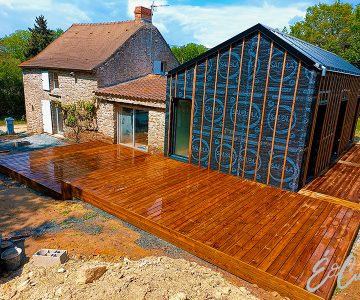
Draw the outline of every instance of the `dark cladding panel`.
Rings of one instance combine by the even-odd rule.
[[[183,72],[179,72],[177,77],[176,92],[176,97],[179,98],[184,98],[185,92],[184,94],[185,80],[185,71],[181,71]]]
[[[277,105],[282,71],[284,55],[284,51],[279,49],[274,44],[271,60],[271,66],[268,81],[268,85],[266,101],[266,105],[264,110],[263,123],[262,135],[260,148],[259,155],[261,158],[261,165],[259,164],[258,168],[257,177],[257,181],[266,184],[268,175],[268,165],[269,167],[271,149],[273,137],[273,133],[275,122],[276,109]]]
[[[191,164],[208,167],[212,169],[253,180],[289,190],[297,190],[299,186],[299,178],[304,164],[303,157],[309,133],[309,125],[312,118],[311,111],[314,106],[317,73],[302,65],[300,71],[295,105],[293,102],[298,71],[299,60],[287,53],[283,77],[282,74],[285,51],[274,43],[271,58],[270,54],[272,41],[266,36],[261,34],[259,48],[258,43],[259,35],[255,33],[245,38],[243,48],[243,39],[220,50],[217,75],[217,52],[208,58],[208,66],[206,72],[206,60],[198,62],[194,93],[192,92],[195,65],[177,74],[177,96],[191,98],[194,94],[194,103],[192,135],[192,147]],[[267,89],[266,84],[269,59],[271,60]],[[239,83],[240,64],[242,61],[241,74]],[[279,100],[280,82],[282,86]],[[263,101],[267,90],[266,102]],[[255,78],[253,78],[255,65]]]
[[[186,87],[185,91],[184,98],[192,99],[193,82],[194,76],[194,67],[190,68],[188,68],[186,72]]]
[[[248,139],[246,153],[245,178],[250,180],[254,180],[256,164],[256,160],[260,130],[265,88],[268,66],[270,54],[270,48],[271,42],[267,39],[261,36],[260,41],[260,45],[258,53],[258,57],[254,85],[250,117],[250,123],[248,129]]]
[[[271,169],[269,179],[269,184],[273,186],[280,187],[282,179],[282,172],[284,163],[287,141],[289,126],[292,119],[292,128],[296,127],[297,113],[295,110],[292,117],[292,108],[297,75],[298,67],[298,61],[287,53],[285,64],[284,73],[282,79],[282,85],[279,105],[274,107],[270,112],[268,119],[268,127],[270,127],[273,134],[276,125],[276,130],[272,156],[271,161]],[[275,123],[276,112],[277,110],[277,118]],[[282,63],[279,69],[282,69]],[[284,173],[284,179],[287,174]],[[279,77],[281,81],[281,73]],[[295,168],[298,168],[297,164]],[[298,171],[296,171],[297,175]]]
[[[231,55],[229,74],[228,85],[228,89],[227,96],[225,100],[226,102],[225,119],[224,124],[224,132],[222,146],[221,164],[220,169],[223,172],[228,173],[230,166],[230,160],[232,145],[232,140],[234,128],[234,120],[236,105],[238,83],[242,50],[242,41],[238,44],[234,44],[232,48]],[[237,152],[234,152],[232,163],[232,165],[237,164]]]
[[[211,152],[210,165],[211,169],[218,169],[219,167],[220,152],[223,122],[225,98],[228,66],[229,54],[229,50],[220,52],[218,67],[217,80],[216,90],[215,105],[213,113],[212,139]]]
[[[204,167],[208,167],[208,162],[210,147],[210,139],[212,124],[212,117],[214,97],[215,82],[216,74],[217,56],[213,56],[208,59],[208,64],[206,86],[206,90],[204,106],[204,111],[202,133],[202,142],[200,151],[200,165]]]
[[[240,90],[238,104],[238,108],[236,118],[236,126],[234,144],[234,155],[236,151],[237,158],[237,162],[233,164],[232,171],[231,173],[238,176],[242,177],[245,148],[247,128],[249,112],[249,107],[252,88],[252,83],[253,73],[255,62],[257,45],[258,39],[258,35],[254,35],[246,40],[245,44],[243,62],[242,67],[242,71],[240,83]]]
[[[204,83],[206,65],[206,61],[202,61],[204,62],[199,62],[197,67],[196,82],[195,94],[194,109],[193,116],[194,114],[192,133],[192,146],[191,163],[197,165],[199,164],[199,155],[200,147],[201,129],[202,115],[203,105]]]

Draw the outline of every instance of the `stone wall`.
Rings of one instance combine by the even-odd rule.
[[[153,72],[153,61],[163,61],[165,63],[166,72],[179,65],[170,48],[156,27],[151,24],[147,24],[140,29],[116,52],[104,63],[98,67],[96,71],[99,85],[99,87],[105,87],[144,76]]]
[[[165,103],[158,101],[145,101],[125,99],[101,96],[103,97],[98,97],[99,110],[98,111],[98,126],[99,132],[111,138],[115,144],[117,141],[117,113],[120,109],[123,106],[141,110],[145,110],[149,112],[148,131],[148,151],[152,153],[163,153],[164,149],[165,119]]]
[[[55,100],[67,103],[79,100],[91,100],[94,96],[94,92],[97,88],[97,82],[94,74],[75,72],[73,77],[70,73],[70,71],[53,71],[58,73],[59,88],[48,91],[44,91],[42,85],[42,71],[46,70],[34,69],[23,69],[23,77],[25,97],[25,102],[28,132],[41,133],[43,130],[43,126],[41,104],[41,100]]]
[[[42,117],[41,102],[42,99],[48,99],[48,93],[42,89],[42,85],[41,70],[26,70],[26,68],[23,72],[23,77],[25,100],[25,104],[27,123],[27,128],[29,132],[40,133],[43,131]]]
[[[148,136],[149,152],[156,153],[163,153],[164,151],[164,146],[165,124],[165,112],[164,110],[158,111],[160,110],[150,110],[149,113],[149,123]]]
[[[99,132],[110,138],[110,140],[114,143],[116,143],[116,113],[114,104],[112,102],[104,101],[98,101],[97,121],[98,129]]]

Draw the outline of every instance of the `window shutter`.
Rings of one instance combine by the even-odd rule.
[[[164,74],[164,70],[162,69],[164,69],[163,64],[161,61],[154,61],[153,68],[153,73],[155,74],[162,75]]]
[[[43,71],[42,74],[42,84],[43,90],[45,90],[49,91],[50,89],[49,74],[47,71]]]

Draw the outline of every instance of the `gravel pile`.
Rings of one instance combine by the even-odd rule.
[[[38,150],[64,145],[64,141],[61,140],[55,137],[44,134],[39,134],[41,135],[36,135],[26,136],[15,139],[5,140],[0,142],[0,151],[8,151],[11,153],[22,152],[29,151]]]
[[[174,259],[167,257],[148,257],[135,262],[125,259],[119,263],[109,263],[93,261],[85,261],[71,260],[62,266],[46,268],[34,266],[31,261],[24,266],[23,270],[13,274],[7,278],[0,279],[0,299],[25,299],[29,300],[34,299],[123,299],[165,299],[174,300],[197,299],[242,299],[253,300],[258,299],[243,287],[236,287],[225,280],[220,274],[198,264],[181,259]],[[106,267],[105,273],[101,272],[92,283],[85,283],[84,279],[80,280],[87,268],[91,270],[102,268]]]

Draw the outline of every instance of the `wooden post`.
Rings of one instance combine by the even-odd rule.
[[[185,68],[184,75],[184,94],[183,98],[185,99],[186,98],[186,94],[187,80],[187,68]]]
[[[229,55],[228,60],[227,74],[225,91],[224,102],[223,120],[222,125],[222,131],[221,140],[219,158],[218,169],[220,172],[222,157],[222,150],[224,135],[225,126],[226,110],[227,105],[228,89],[228,84],[230,69],[231,58],[232,52],[232,45],[230,45]]]
[[[248,138],[250,129],[251,117],[252,109],[252,105],[254,93],[254,89],[256,74],[258,58],[258,55],[260,43],[260,33],[259,31],[258,36],[257,47],[256,52],[254,65],[253,76],[251,93],[249,106],[248,115],[247,131],[246,136],[245,148],[243,161],[242,172],[242,178],[244,178],[245,174],[246,162],[247,152],[248,142]]]
[[[206,58],[205,72],[204,77],[203,97],[202,104],[202,111],[201,122],[200,133],[199,150],[199,154],[198,165],[200,166],[201,155],[202,145],[202,134],[204,115],[204,110],[206,95],[206,88],[207,78],[208,62],[208,58]]]
[[[236,101],[234,113],[234,121],[232,138],[232,142],[230,158],[229,174],[231,174],[232,165],[233,157],[234,142],[236,129],[237,113],[238,107],[238,103],[240,91],[241,79],[242,69],[242,65],[244,53],[245,42],[245,38],[243,38],[242,45],[242,50],[240,62],[238,80],[238,84],[237,88]]]
[[[286,161],[288,153],[288,148],[290,139],[292,123],[293,121],[294,112],[296,101],[297,92],[299,79],[301,68],[301,61],[299,61],[295,85],[294,89],[294,93],[292,105],[288,130],[286,142],[285,152],[284,155],[284,159],[283,163],[282,172],[280,184],[280,188],[282,188],[283,184],[284,177],[286,165]]]
[[[305,164],[303,176],[301,184],[302,187],[305,184],[306,180],[308,167],[310,159],[312,145],[315,128],[320,100],[320,93],[322,89],[325,84],[325,78],[321,77],[319,84],[314,111],[312,123],[310,135],[309,139],[308,150]]]
[[[214,96],[212,114],[212,119],[210,137],[209,147],[208,166],[208,170],[210,167],[211,155],[212,147],[213,131],[214,121],[214,117],[216,101],[217,86],[218,76],[219,60],[220,54],[220,50],[218,50],[217,56],[216,71],[214,87]]]
[[[283,80],[286,62],[287,52],[286,50],[284,53],[284,56],[282,70],[280,82],[278,97],[276,111],[274,125],[272,140],[271,148],[270,153],[270,157],[268,166],[267,183],[269,185],[272,160],[274,144],[275,136],[276,138],[277,120],[278,116],[279,108],[281,97]]]
[[[169,156],[170,152],[170,147],[171,143],[170,142],[171,136],[170,132],[171,128],[171,124],[172,106],[172,81],[173,77],[171,74],[170,81],[170,87],[169,104],[168,121],[168,132],[166,133],[168,133],[167,156]]]
[[[257,176],[258,160],[261,144],[262,135],[263,127],[264,116],[266,107],[267,99],[267,95],[268,83],[270,74],[272,57],[273,47],[273,40],[271,43],[269,57],[268,65],[267,70],[267,74],[266,78],[264,94],[262,112],[260,125],[260,129],[258,143],[256,159],[255,165],[254,180],[255,181],[257,180]]]
[[[73,198],[72,193],[72,187],[70,183],[62,180],[61,183],[61,190],[62,200],[71,200]]]
[[[327,106],[326,110],[325,117],[323,124],[322,129],[320,140],[318,153],[316,162],[315,167],[315,176],[317,176],[318,175],[319,167],[322,161],[322,153],[324,149],[322,142],[323,142],[324,136],[327,130],[326,126],[330,108],[331,103],[330,98],[334,81],[334,78],[333,73],[328,72],[328,84],[329,92],[325,93],[325,95],[328,94]]]
[[[191,113],[190,128],[190,132],[189,149],[189,153],[188,162],[191,163],[192,147],[192,133],[194,117],[194,109],[196,89],[196,85],[197,67],[197,62],[194,68],[193,84],[192,89],[192,102]]]

